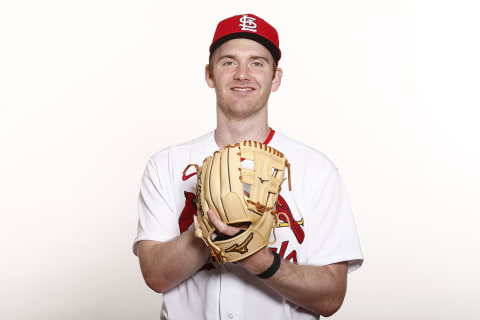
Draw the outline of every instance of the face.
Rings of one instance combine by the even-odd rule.
[[[207,84],[212,88],[215,88],[217,99],[217,104],[219,111],[224,113],[229,119],[244,119],[254,114],[267,107],[270,93],[276,91],[280,85],[282,73],[281,69],[274,70],[274,61],[270,52],[262,45],[255,41],[247,39],[234,39],[226,42],[216,49],[210,60],[210,68],[208,64],[205,71]]]

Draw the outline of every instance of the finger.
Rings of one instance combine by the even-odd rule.
[[[208,210],[208,213],[210,220],[214,225],[217,230],[221,233],[228,235],[228,236],[232,236],[238,233],[241,229],[241,228],[230,226],[224,223],[212,209]]]

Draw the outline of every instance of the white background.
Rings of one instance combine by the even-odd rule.
[[[325,152],[339,167],[350,194],[365,259],[364,267],[349,275],[349,288],[343,308],[331,319],[480,319],[479,235],[480,191],[479,99],[480,77],[479,5],[477,1],[289,1],[242,1],[237,6],[223,1],[176,1],[165,4],[160,1],[1,1],[0,10],[0,242],[1,250],[0,319],[158,319],[161,297],[144,285],[136,258],[131,251],[137,220],[136,204],[141,176],[149,156],[168,145],[181,143],[215,128],[215,93],[205,85],[203,70],[208,58],[208,47],[218,21],[231,15],[252,12],[268,20],[279,30],[284,74],[282,86],[270,99],[271,127]]]

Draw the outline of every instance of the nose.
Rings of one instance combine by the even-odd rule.
[[[248,81],[250,78],[248,66],[246,63],[239,63],[236,69],[236,71],[234,75],[234,79],[237,80],[244,81]]]

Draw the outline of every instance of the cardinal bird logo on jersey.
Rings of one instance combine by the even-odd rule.
[[[276,207],[276,212],[285,214],[279,214],[279,219],[285,223],[280,223],[279,226],[280,227],[288,226],[289,224],[299,244],[303,243],[305,236],[305,234],[301,225],[303,225],[303,218],[299,221],[295,220],[287,203],[281,195],[279,195]],[[288,222],[287,220],[288,217]]]
[[[181,213],[181,214],[179,218],[179,225],[180,233],[182,233],[186,231],[194,221],[194,216],[196,212],[195,194],[190,192],[184,192],[185,198],[185,206]]]

